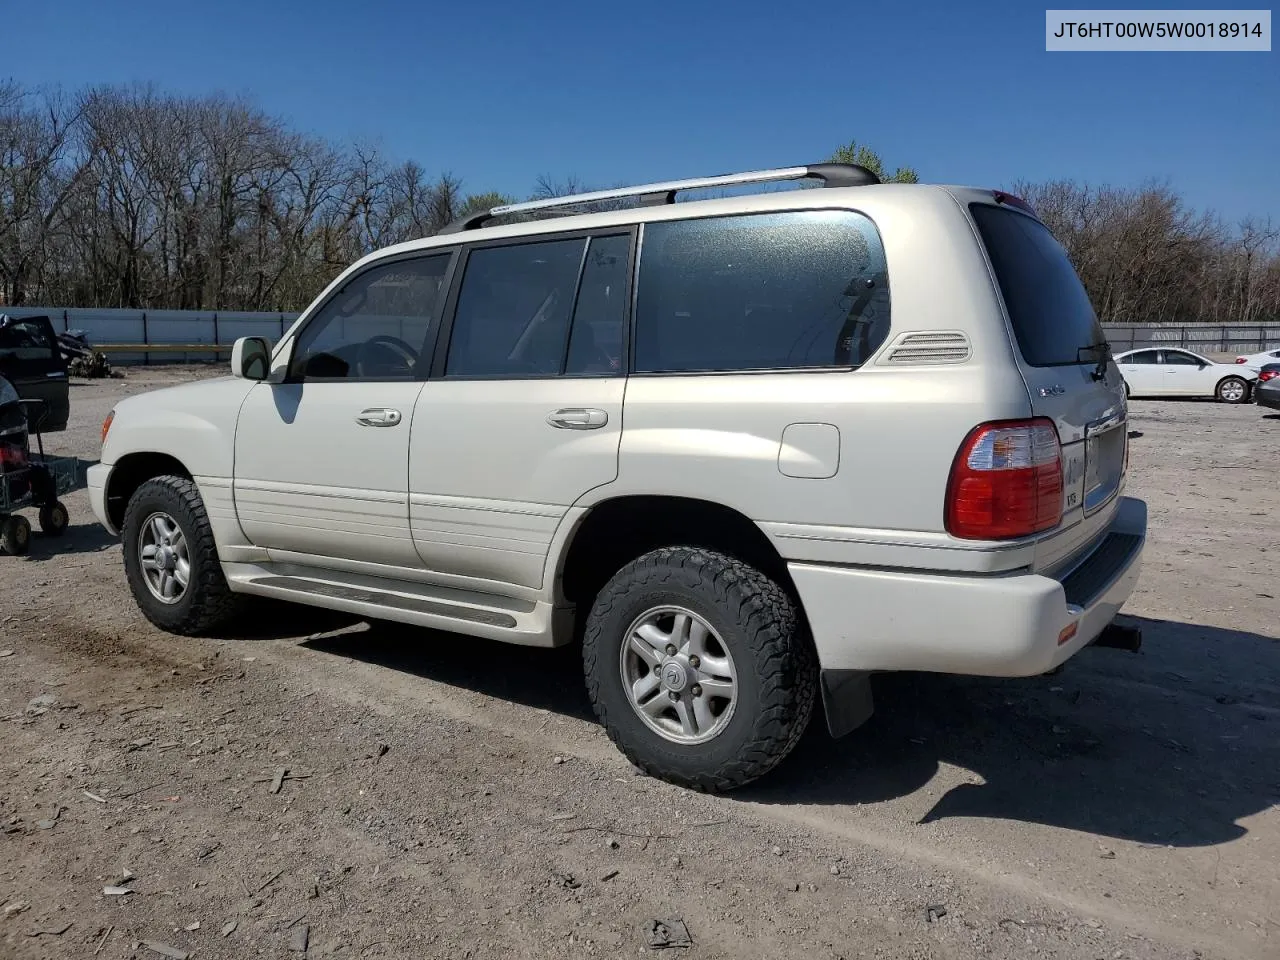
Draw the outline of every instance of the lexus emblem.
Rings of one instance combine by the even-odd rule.
[[[1045,386],[1040,387],[1038,391],[1041,397],[1054,397],[1064,395],[1066,391],[1063,386],[1055,384],[1055,385],[1045,387]]]

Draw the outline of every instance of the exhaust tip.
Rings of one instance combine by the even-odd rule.
[[[1099,647],[1124,650],[1130,652],[1138,652],[1142,644],[1142,631],[1136,627],[1112,623],[1102,630],[1092,645]]]

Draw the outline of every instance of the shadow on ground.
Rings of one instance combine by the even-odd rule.
[[[1146,843],[1191,847],[1224,843],[1248,832],[1237,822],[1280,803],[1280,642],[1253,634],[1163,621],[1124,618],[1144,630],[1144,651],[1137,655],[1108,650],[1085,650],[1057,675],[1016,680],[993,680],[922,674],[885,675],[876,681],[877,713],[867,725],[842,741],[832,742],[817,723],[775,775],[740,793],[741,799],[767,803],[854,804],[887,801],[921,789],[945,763],[975,773],[985,782],[960,784],[943,795],[920,822],[975,817],[1037,823]]]
[[[1144,629],[1144,650],[1137,655],[1108,650],[1086,650],[1057,675],[1017,680],[993,680],[922,674],[884,675],[875,679],[877,713],[867,725],[840,741],[831,741],[819,716],[793,754],[770,776],[730,796],[753,803],[854,805],[885,802],[912,794],[931,782],[945,763],[979,774],[984,783],[959,785],[942,796],[922,821],[977,817],[1045,824],[1146,843],[1189,847],[1225,843],[1247,832],[1237,821],[1265,810],[1280,801],[1280,642],[1253,634],[1161,621],[1125,618]],[[590,720],[577,647],[539,650],[379,623],[368,629],[306,640],[306,646],[525,705]]]
[[[575,645],[552,649],[524,647],[453,634],[380,623],[366,631],[319,637],[303,642],[310,649],[351,658],[519,704],[555,712],[580,719],[595,718],[586,694],[580,648]]]
[[[99,553],[118,545],[119,540],[97,523],[68,526],[61,536],[49,536],[41,533],[34,511],[24,511],[33,526],[29,549],[25,559],[29,562],[43,562],[60,558],[70,555]]]
[[[224,638],[234,642],[277,640],[301,640],[307,645],[331,634],[340,633],[346,637],[346,642],[361,642],[357,638],[369,637],[370,629],[367,622],[356,616],[326,609],[261,597],[245,597],[245,610]]]

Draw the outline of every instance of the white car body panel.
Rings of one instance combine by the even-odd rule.
[[[544,587],[548,552],[556,532],[571,506],[591,491],[614,481],[618,474],[618,448],[622,436],[624,379],[619,377],[512,380],[429,381],[419,398],[412,425],[412,452],[409,463],[410,523],[421,561],[427,568],[485,581],[536,589]],[[550,422],[560,410],[568,423],[581,410],[597,411],[605,416],[601,426],[557,427]]]
[[[1235,365],[1241,366],[1254,373],[1259,373],[1262,367],[1268,364],[1280,362],[1280,349],[1272,349],[1236,358]]]
[[[559,572],[579,524],[604,502],[633,495],[688,498],[728,507],[759,527],[791,572],[824,668],[838,670],[922,669],[1014,676],[1052,667],[1094,639],[1133,589],[1145,534],[1145,508],[1122,495],[1123,479],[1089,512],[1082,466],[1087,436],[1102,424],[1124,430],[1124,387],[1112,364],[1030,367],[1015,346],[1001,295],[965,204],[991,201],[991,191],[884,183],[865,187],[788,191],[515,224],[417,240],[371,254],[343,272],[298,319],[274,350],[268,383],[231,379],[138,396],[122,403],[89,486],[96,514],[107,524],[111,467],[129,453],[172,455],[199,480],[231,589],[522,643],[563,644],[570,626],[556,592]],[[389,257],[499,239],[699,217],[808,208],[854,210],[871,219],[882,237],[892,304],[890,333],[858,370],[502,380],[425,379],[413,382],[283,382],[296,337],[330,295],[365,266]],[[951,463],[969,431],[982,422],[1049,417],[1060,435],[1066,467],[1063,521],[1053,530],[1011,542],[962,541],[946,533],[944,506]],[[1130,546],[1082,605],[1068,602],[1062,583],[1116,536]],[[963,349],[959,361],[899,359],[911,336],[948,337]],[[587,408],[607,415],[599,429],[556,429],[546,417],[567,408]],[[404,417],[394,428],[361,426],[355,417],[372,406],[397,408]],[[1070,625],[1077,630],[1069,644],[1058,639]]]
[[[236,431],[234,493],[237,513],[246,538],[255,546],[325,557],[338,557],[396,566],[414,566],[420,562],[409,530],[408,473],[411,416],[423,384],[416,382],[311,382],[303,384],[259,383],[247,394]],[[401,421],[391,426],[363,426],[357,419],[363,411],[386,408],[400,412]]]
[[[108,507],[108,485],[113,466],[130,456],[160,454],[173,458],[193,477],[204,501],[219,545],[234,547],[246,543],[235,515],[231,494],[236,430],[240,405],[254,384],[234,377],[223,377],[162,389],[130,397],[117,404],[113,412],[113,423],[104,443],[99,462],[88,469],[87,484],[95,517],[114,534],[120,531]]]
[[[1154,352],[1157,348],[1124,352],[1116,357],[1116,363],[1134,397],[1213,397],[1220,382],[1228,377],[1237,377],[1249,382],[1256,381],[1258,372],[1236,364],[1220,363],[1181,348],[1159,348],[1163,359],[1173,356],[1194,359],[1198,363],[1141,363],[1125,362],[1136,354]]]

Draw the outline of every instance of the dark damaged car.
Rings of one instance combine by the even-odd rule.
[[[59,432],[66,429],[69,415],[68,367],[50,318],[46,316],[16,317],[0,314],[0,375],[13,385],[22,400],[41,402],[27,405],[28,417],[32,429],[44,432]]]

